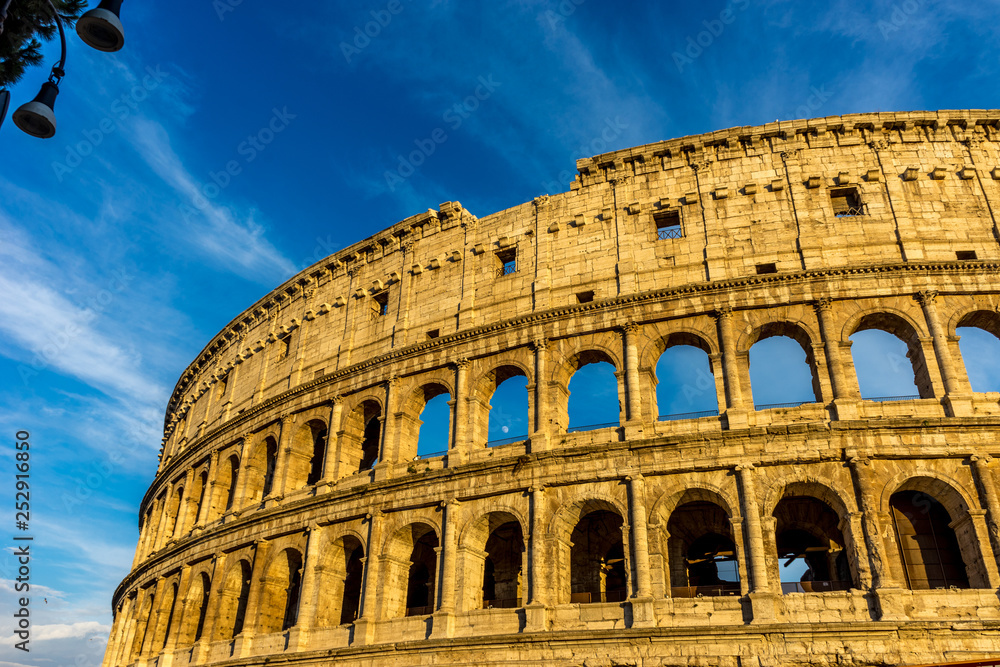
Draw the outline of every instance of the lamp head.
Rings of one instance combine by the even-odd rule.
[[[34,100],[23,105],[15,111],[12,118],[16,126],[29,135],[41,138],[50,138],[56,134],[56,120],[54,112],[54,104],[59,91],[57,85],[51,81],[43,83],[41,90]]]
[[[122,0],[101,0],[97,8],[88,11],[76,22],[76,31],[84,42],[95,49],[106,52],[114,52],[123,48],[125,40],[123,27],[119,17]]]

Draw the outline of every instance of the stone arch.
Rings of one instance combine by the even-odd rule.
[[[722,488],[706,482],[696,481],[686,482],[684,487],[675,491],[662,494],[654,503],[651,508],[650,517],[657,517],[657,521],[660,525],[665,526],[674,510],[680,505],[690,502],[699,501],[713,503],[719,505],[728,516],[735,517],[739,515],[739,504],[738,499],[725,492]]]
[[[136,617],[136,629],[131,646],[129,663],[140,657],[147,651],[152,639],[153,610],[156,600],[155,587],[150,585]]]
[[[989,577],[985,570],[984,559],[992,556],[983,552],[976,527],[968,511],[972,505],[963,487],[941,475],[916,473],[888,486],[882,500],[887,503],[888,517],[895,536],[895,550],[900,562],[905,583],[910,589],[989,587]]]
[[[291,440],[291,452],[287,459],[286,492],[292,492],[301,488],[317,484],[322,476],[328,433],[327,421],[319,417],[313,417],[296,427]]]
[[[769,338],[780,337],[790,338],[800,346],[806,355],[806,360],[811,376],[811,383],[814,401],[819,402],[823,400],[823,393],[819,367],[813,346],[821,337],[802,321],[794,320],[777,320],[763,323],[742,336],[738,348],[740,354],[749,354],[754,345]],[[752,380],[749,384],[752,394],[753,386]],[[748,362],[747,372],[749,375],[750,367]]]
[[[350,409],[345,411],[342,421],[340,437],[340,459],[337,463],[337,477],[347,476],[370,470],[382,458],[383,412],[383,406],[381,401],[369,395],[354,401]]]
[[[152,626],[149,630],[150,640],[145,649],[145,653],[154,655],[160,652],[165,646],[171,630],[171,625],[175,617],[178,594],[178,583],[176,575],[172,581],[166,582],[162,589],[162,594],[156,605],[157,611],[154,618]]]
[[[464,585],[461,590],[464,596],[463,606],[466,610],[480,608],[506,608],[522,606],[523,594],[526,589],[526,564],[525,523],[520,513],[506,508],[493,510],[468,521],[460,532],[458,544],[464,563],[463,569]]]
[[[249,560],[242,558],[232,564],[225,573],[218,593],[219,597],[214,627],[214,639],[228,641],[234,638],[244,630],[252,573],[252,568]]]
[[[557,393],[555,404],[557,408],[556,417],[557,421],[564,431],[570,428],[569,410],[571,393],[569,388],[573,378],[579,370],[588,365],[601,362],[610,364],[616,377],[618,408],[618,423],[621,423],[623,404],[622,383],[620,377],[623,366],[619,354],[608,350],[605,346],[591,344],[566,357],[564,362],[557,366],[553,374],[556,380],[553,386]]]
[[[445,394],[449,395],[453,406],[455,395],[452,383],[440,378],[436,378],[419,384],[405,394],[405,398],[402,405],[402,416],[400,420],[400,460],[405,461],[415,458],[418,454],[418,445],[420,437],[420,428],[423,423],[421,416],[428,402],[432,399]],[[439,443],[435,450],[445,451],[450,450],[452,446],[454,426],[454,411],[453,407],[449,409],[449,425],[447,442]]]
[[[767,516],[773,519],[773,545],[775,560],[771,564],[772,573],[781,584],[782,592],[822,592],[845,589],[855,586],[859,580],[858,562],[855,545],[850,545],[841,527],[850,525],[843,502],[829,488],[822,485],[793,483],[786,486],[783,493]],[[806,568],[801,573],[792,568],[782,571],[781,559],[786,559],[785,566],[795,565],[800,558],[799,568]]]
[[[673,331],[663,336],[655,338],[648,343],[640,355],[640,369],[648,368],[652,389],[652,402],[656,407],[654,414],[660,417],[666,406],[660,404],[660,398],[657,389],[661,381],[657,369],[664,354],[671,348],[685,346],[695,348],[705,353],[708,366],[708,376],[696,378],[692,389],[697,393],[709,392],[716,411],[720,409],[720,387],[718,381],[721,370],[713,360],[713,356],[718,360],[718,351],[712,340],[704,335],[701,331],[686,328]],[[688,385],[684,386],[686,393]]]
[[[988,354],[992,357],[996,355],[997,347],[1000,342],[1000,313],[979,307],[971,309],[965,309],[951,318],[948,323],[949,341],[950,348],[960,361],[965,371],[969,389],[975,392],[988,392],[997,390],[995,383],[984,381],[982,377],[988,373],[976,372],[980,369],[967,363],[963,349],[968,347],[970,340],[967,336],[965,345],[957,344],[960,336],[957,329],[964,328],[974,328],[992,335],[995,341],[991,341],[993,349],[979,347],[978,352]],[[983,341],[986,346],[991,344]]]
[[[170,500],[166,510],[167,514],[168,529],[165,525],[165,534],[166,540],[175,539],[179,538],[179,531],[182,527],[182,520],[185,498],[185,487],[183,483],[179,483],[169,495]]]
[[[927,336],[920,324],[903,311],[886,307],[875,309],[868,309],[856,314],[848,320],[843,329],[842,343],[849,344],[851,336],[859,332],[873,329],[889,333],[903,342],[907,348],[907,357],[910,361],[913,369],[914,379],[920,398],[934,398],[934,387],[920,338]]]
[[[363,580],[363,565],[366,554],[365,543],[362,536],[349,530],[327,545],[323,552],[318,573],[318,586],[320,602],[316,607],[315,627],[333,627],[354,621],[360,611],[360,602]]]
[[[212,521],[218,519],[226,512],[233,508],[236,501],[236,495],[241,465],[239,453],[233,450],[228,456],[220,457],[217,463],[218,468],[215,481],[216,486],[210,490],[211,496],[211,504],[207,516],[207,521]]]
[[[182,523],[182,529],[185,534],[191,532],[202,514],[202,510],[206,502],[210,502],[210,491],[208,482],[209,478],[209,472],[207,466],[203,466],[200,471],[196,469],[192,481],[188,505],[186,509]]]
[[[889,502],[891,495],[899,491],[917,490],[936,497],[944,506],[948,513],[959,516],[967,513],[969,509],[976,506],[974,498],[964,487],[961,483],[953,478],[938,472],[926,469],[899,472],[888,480],[883,487],[879,500],[882,512],[888,513],[890,509]]]
[[[261,581],[261,590],[257,626],[257,632],[261,634],[280,632],[291,628],[297,624],[303,569],[303,556],[297,548],[289,547],[282,550],[270,558]]]
[[[808,477],[791,480],[783,478],[777,480],[768,487],[763,496],[761,507],[762,515],[771,516],[777,504],[786,496],[805,496],[812,497],[826,504],[842,518],[857,510],[853,499],[838,492],[826,481]]]
[[[186,646],[194,644],[202,638],[205,624],[207,619],[208,603],[212,592],[210,575],[205,571],[194,573],[184,601],[183,614],[178,632],[178,646]]]
[[[549,534],[555,541],[555,587],[558,603],[620,602],[626,598],[630,583],[630,570],[626,545],[621,529],[628,515],[624,503],[606,494],[588,494],[566,502],[555,513],[549,524]]]
[[[742,560],[738,545],[740,537],[732,524],[734,517],[720,502],[724,502],[723,497],[704,488],[689,488],[677,495],[665,524],[666,538],[666,572],[672,597],[736,595],[741,591],[743,575]]]
[[[530,384],[533,375],[530,370],[517,360],[508,360],[494,364],[490,370],[483,373],[472,385],[470,400],[472,427],[472,442],[474,446],[485,446],[489,439],[489,429],[492,406],[491,401],[497,389],[506,381],[515,377],[525,377]],[[526,420],[530,414],[530,392],[527,392],[528,404],[525,416]],[[525,423],[528,428],[525,438],[530,431],[530,424]]]
[[[436,602],[437,548],[440,544],[440,533],[434,526],[422,520],[417,520],[398,529],[387,540],[383,554],[383,607],[388,618],[396,618],[406,616],[419,616],[431,614]]]
[[[259,441],[246,461],[242,473],[244,477],[244,506],[252,506],[260,503],[275,490],[275,479],[279,452],[278,447],[278,439],[273,435],[267,435]]]
[[[952,337],[957,336],[957,328],[969,327],[981,329],[1000,339],[1000,313],[992,310],[988,310],[979,305],[963,309],[953,314],[948,323],[948,335]]]

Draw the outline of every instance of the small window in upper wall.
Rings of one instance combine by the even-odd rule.
[[[968,250],[966,251],[956,251],[956,256],[957,260],[977,260],[977,255],[975,251]]]
[[[281,341],[282,345],[280,354],[278,359],[283,359],[287,358],[290,354],[292,339],[292,334],[287,334]]]
[[[371,302],[371,319],[375,319],[388,313],[388,291],[384,290],[373,295]]]
[[[219,379],[219,383],[217,397],[221,399],[225,396],[228,386],[229,377],[227,375]]]
[[[669,210],[656,213],[652,216],[656,227],[658,239],[662,240],[682,238],[683,235],[679,210]]]
[[[440,335],[440,330],[438,329],[433,329],[435,330],[428,331],[427,334],[427,339],[429,340],[438,338]]]
[[[837,217],[857,216],[866,214],[865,208],[861,200],[857,189],[852,187],[850,188],[840,188],[831,190],[830,193],[834,214]]]
[[[496,253],[497,271],[497,277],[501,277],[512,274],[517,271],[517,257],[516,247],[503,250]]]
[[[777,273],[776,263],[765,263],[763,264],[756,264],[756,272],[758,275],[769,274]]]
[[[578,303],[588,303],[594,301],[594,291],[584,291],[576,294]]]

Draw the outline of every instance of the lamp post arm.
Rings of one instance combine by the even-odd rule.
[[[45,1],[54,17],[60,34],[61,50],[61,54],[59,62],[52,68],[52,73],[49,80],[57,84],[65,74],[64,70],[67,53],[66,41],[64,29],[62,20],[51,0]],[[8,4],[11,0],[7,0]]]

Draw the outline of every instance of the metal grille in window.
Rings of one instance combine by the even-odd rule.
[[[858,192],[855,188],[843,188],[832,190],[830,194],[835,216],[840,217],[867,215],[867,206],[861,202]]]
[[[654,221],[656,225],[658,239],[661,240],[682,238],[683,236],[679,211],[671,210],[654,214]]]
[[[496,256],[498,261],[497,276],[498,278],[515,273],[517,269],[516,254],[516,249],[512,249],[498,252]]]

